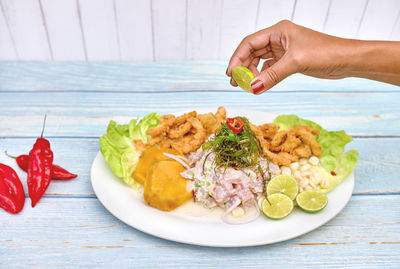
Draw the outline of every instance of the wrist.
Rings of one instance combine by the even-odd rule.
[[[378,77],[387,77],[400,76],[400,42],[380,41],[371,41],[351,40],[352,44],[348,47],[351,51],[347,66],[349,72],[349,76],[375,79]]]

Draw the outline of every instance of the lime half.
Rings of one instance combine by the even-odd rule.
[[[296,201],[299,207],[304,210],[304,211],[314,213],[312,212],[317,212],[323,209],[327,205],[328,201],[326,194],[321,191],[317,190],[309,190],[301,193],[297,196]]]
[[[264,214],[268,217],[272,219],[282,219],[289,215],[292,211],[294,206],[293,201],[287,196],[283,194],[279,193],[276,193],[269,196],[268,195],[268,199],[264,199],[262,203],[262,210]]]
[[[251,92],[250,85],[251,81],[255,78],[254,74],[248,68],[241,66],[237,66],[232,69],[232,77],[238,85],[240,87],[248,92]]]
[[[288,175],[278,175],[270,180],[267,186],[267,195],[268,197],[273,194],[276,193],[281,193],[287,195],[290,199],[294,200],[295,199],[297,194],[298,194],[298,186],[297,182],[292,176]]]

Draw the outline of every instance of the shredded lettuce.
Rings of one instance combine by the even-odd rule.
[[[115,175],[122,179],[125,183],[134,188],[138,188],[140,186],[133,177],[133,173],[135,169],[141,153],[137,152],[133,139],[134,140],[141,139],[143,143],[147,143],[151,137],[146,134],[149,129],[158,126],[160,122],[160,114],[152,113],[147,115],[140,120],[135,119],[131,120],[129,124],[118,125],[116,122],[111,120],[107,128],[107,133],[100,138],[100,151]]]
[[[354,169],[359,157],[359,153],[355,150],[351,150],[344,152],[345,145],[354,139],[343,131],[327,131],[319,125],[309,120],[302,119],[295,115],[280,115],[274,119],[274,123],[278,124],[281,130],[291,128],[297,125],[307,125],[315,129],[320,130],[320,134],[317,138],[317,141],[320,145],[322,149],[322,155],[319,157],[321,162],[322,169],[320,171],[329,182],[329,187],[324,191],[329,191],[346,178]],[[330,173],[333,171],[335,176]]]

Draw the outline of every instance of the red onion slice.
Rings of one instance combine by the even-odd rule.
[[[242,224],[246,224],[256,220],[260,215],[260,207],[259,209],[258,204],[253,198],[253,206],[256,211],[254,215],[249,217],[247,212],[243,217],[242,217],[235,219],[229,219],[229,215],[234,208],[235,208],[239,205],[236,205],[233,209],[232,207],[232,206],[228,209],[232,209],[230,211],[227,210],[223,216],[222,215],[222,220],[226,223],[235,225]]]
[[[165,152],[163,152],[164,155],[170,158],[175,160],[181,164],[187,169],[188,169],[191,167],[187,164],[189,163],[187,159],[181,156],[167,153]]]

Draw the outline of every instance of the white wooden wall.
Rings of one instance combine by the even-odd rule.
[[[93,61],[105,60],[122,61],[204,60],[228,59],[240,41],[244,36],[271,25],[283,19],[289,19],[296,23],[330,34],[346,37],[365,39],[400,40],[400,0],[0,0],[0,60],[50,60],[59,61],[70,60]]]

